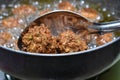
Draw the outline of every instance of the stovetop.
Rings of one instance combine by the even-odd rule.
[[[6,74],[1,71],[0,72],[0,80],[21,80],[16,78],[9,76],[11,75]]]
[[[4,73],[0,71],[0,80],[5,80]]]
[[[7,74],[6,74],[1,71],[0,72],[0,80],[21,80],[16,78],[15,78]],[[92,78],[87,80],[98,80],[98,78],[96,77]]]

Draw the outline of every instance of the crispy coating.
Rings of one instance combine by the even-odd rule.
[[[22,40],[24,45],[23,46],[23,50],[31,52],[42,53],[56,53],[56,49],[55,49],[57,45],[56,44],[56,37],[52,36],[50,32],[47,27],[43,24],[39,25],[41,26],[34,26],[33,28],[29,28],[28,32],[24,34]]]
[[[36,12],[37,8],[31,5],[22,5],[18,7],[13,9],[13,11],[12,9],[13,14],[21,16],[27,16],[31,14],[34,14]]]
[[[90,19],[88,20],[96,21],[99,15],[99,14],[95,9],[91,8],[83,8],[77,12],[81,13],[80,14],[86,18]]]
[[[67,1],[64,1],[58,4],[58,9],[62,10],[66,10],[75,11],[76,9],[71,3]]]
[[[12,35],[10,33],[6,32],[1,32],[0,35],[0,45],[3,45],[9,41],[12,37]]]
[[[17,27],[21,25],[20,23],[20,19],[13,17],[9,17],[7,18],[2,20],[1,23],[4,27],[9,28]]]
[[[85,41],[83,40],[77,35],[73,32],[74,31],[69,30],[67,31],[66,31],[60,34],[58,38],[58,48],[60,53],[63,53],[74,52],[86,50],[88,47]]]
[[[88,47],[86,43],[83,39],[81,39],[79,35],[75,34],[73,31],[69,30],[64,32],[57,36],[53,36],[48,28],[43,24],[39,26],[30,27],[28,30],[29,31],[24,34],[23,35],[22,39],[23,45],[23,50],[26,51],[38,53],[64,53],[73,52],[86,50]]]
[[[105,33],[107,34],[97,35],[96,42],[98,46],[102,45],[109,42],[113,40],[113,34],[111,33]]]

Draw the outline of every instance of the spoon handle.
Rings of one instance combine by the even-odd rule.
[[[97,30],[101,32],[114,32],[120,30],[120,20],[116,20],[118,21],[114,21],[102,23],[92,23],[94,24],[88,27],[96,30]]]

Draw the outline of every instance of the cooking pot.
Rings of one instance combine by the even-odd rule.
[[[0,69],[4,72],[13,76],[20,79],[27,80],[44,80],[48,79],[57,80],[79,80],[84,80],[97,75],[108,69],[112,66],[119,60],[120,52],[120,39],[118,36],[118,38],[104,45],[91,49],[85,51],[69,53],[70,54],[32,54],[28,52],[18,51],[20,50],[15,50],[1,46],[0,47]],[[120,1],[118,0],[87,0],[90,2],[97,4],[102,4],[103,7],[107,7],[110,11],[114,11],[116,19],[119,19],[120,11]],[[11,2],[10,2],[7,0],[0,0],[0,5],[4,4],[3,3],[7,5],[8,4],[15,0],[11,0]],[[39,0],[40,2],[45,1],[43,0]]]

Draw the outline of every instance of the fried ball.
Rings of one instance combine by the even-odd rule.
[[[10,28],[17,27],[21,25],[20,20],[20,19],[13,17],[9,17],[7,18],[2,20],[1,23],[4,27]]]
[[[33,28],[29,28],[28,32],[24,34],[22,38],[23,46],[23,50],[31,52],[40,53],[56,53],[56,38],[53,36],[52,35],[49,29],[43,24],[39,25],[41,26],[34,26]]]
[[[3,45],[9,41],[12,37],[12,35],[8,32],[1,32],[0,35],[0,45]]]
[[[13,9],[13,11],[12,9],[13,14],[21,16],[27,16],[35,13],[37,9],[37,8],[31,5],[22,5],[18,7]]]
[[[77,12],[81,13],[80,14],[86,18],[90,19],[88,20],[96,21],[99,15],[99,14],[95,9],[91,8],[83,8]]]
[[[75,11],[76,9],[71,3],[67,1],[64,1],[58,4],[58,9],[62,10],[66,10]]]
[[[96,42],[98,46],[102,45],[109,42],[113,40],[113,34],[111,33],[107,33],[102,35],[97,35]]]
[[[62,53],[74,52],[86,50],[88,47],[85,41],[83,40],[77,35],[73,32],[74,31],[69,30],[67,31],[66,31],[60,34],[58,40],[58,50],[61,54]]]

